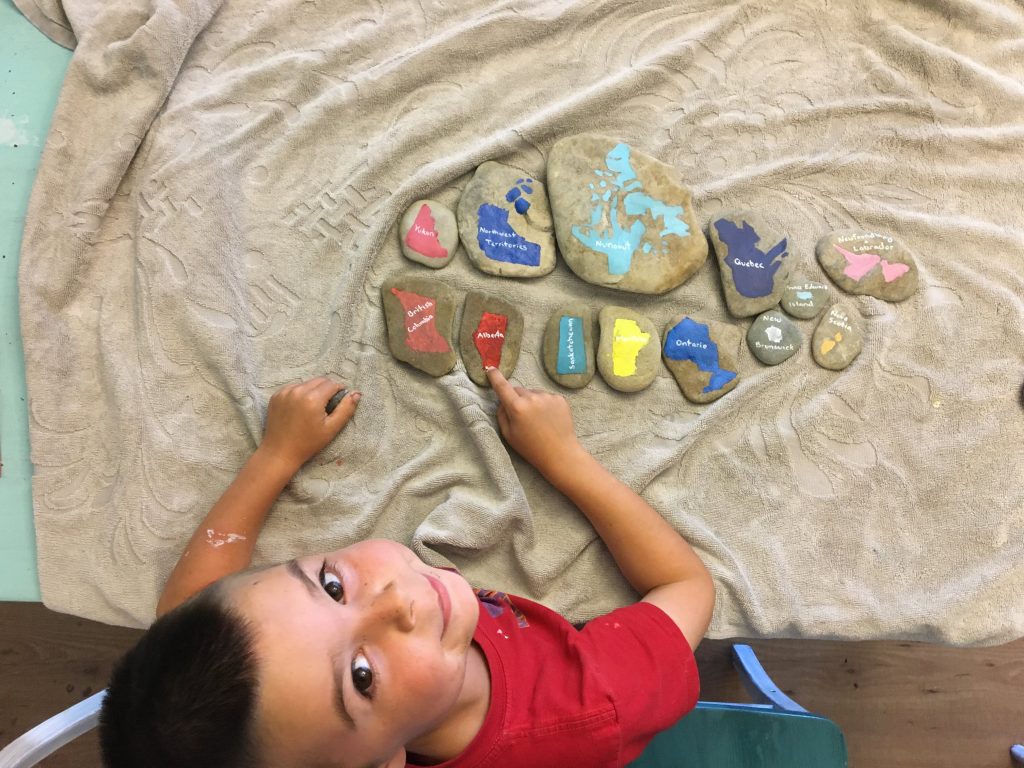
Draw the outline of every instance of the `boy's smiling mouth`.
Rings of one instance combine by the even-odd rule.
[[[424,574],[431,586],[437,594],[438,602],[442,618],[442,628],[441,635],[443,636],[447,629],[449,623],[451,612],[451,599],[448,591],[445,585],[436,577],[429,574]]]

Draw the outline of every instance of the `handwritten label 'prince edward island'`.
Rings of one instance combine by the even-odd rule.
[[[699,370],[709,372],[711,376],[709,383],[705,386],[703,392],[712,392],[725,386],[737,376],[736,372],[725,370],[720,367],[718,346],[711,340],[708,326],[697,322],[687,317],[674,326],[667,334],[664,348],[666,357],[675,360],[689,360],[696,364]]]

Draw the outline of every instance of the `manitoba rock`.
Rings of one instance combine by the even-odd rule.
[[[864,294],[892,302],[903,301],[916,291],[918,284],[918,270],[915,259],[907,248],[896,238],[890,234],[856,230],[846,230],[831,233],[818,242],[816,252],[819,263],[831,279],[842,289],[853,294]]]
[[[456,306],[455,292],[442,282],[430,278],[399,275],[388,280],[380,287],[388,332],[389,349],[395,358],[436,377],[446,374],[455,367],[456,357],[452,341]]]
[[[542,352],[544,367],[550,378],[559,385],[574,389],[585,387],[591,380],[596,370],[595,359],[596,331],[593,311],[586,305],[574,303],[560,307],[553,312],[545,328]]]
[[[403,254],[410,260],[435,269],[442,268],[450,262],[458,245],[458,230],[454,214],[444,205],[432,200],[418,200],[408,208],[401,220],[399,228],[400,243]]]
[[[715,219],[710,226],[710,233],[720,270],[723,292],[729,312],[736,317],[750,317],[773,307],[778,303],[788,280],[791,259],[787,258],[791,244],[785,233],[769,225],[757,215],[750,212],[739,212]]]
[[[568,266],[582,279],[595,284],[635,293],[662,294],[682,284],[703,264],[707,256],[707,242],[696,220],[691,193],[683,184],[677,170],[619,141],[598,135],[580,135],[559,140],[552,149],[548,160],[547,177],[559,249]]]
[[[737,356],[741,335],[740,329],[729,324],[712,321],[699,321],[683,313],[674,318],[667,326],[663,351],[665,362],[684,395],[694,403],[706,403],[716,400],[736,387],[739,381]]]
[[[656,328],[646,316],[627,308],[608,305],[599,312],[600,334],[597,367],[605,381],[614,389],[624,392],[636,392],[649,386],[657,375],[660,342]]]
[[[490,386],[484,370],[488,367],[497,367],[507,379],[511,377],[516,366],[521,348],[524,321],[520,310],[501,297],[480,292],[472,292],[467,295],[464,305],[460,330],[460,348],[467,373],[472,381],[480,386]]]

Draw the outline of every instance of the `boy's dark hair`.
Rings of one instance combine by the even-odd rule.
[[[100,714],[100,740],[104,763],[109,768],[254,768],[259,765],[257,740],[253,729],[257,698],[257,676],[252,634],[245,621],[228,606],[219,585],[214,585],[156,621],[131,650],[116,664]]]

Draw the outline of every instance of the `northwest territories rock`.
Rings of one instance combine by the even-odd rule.
[[[599,312],[600,336],[597,367],[608,386],[622,392],[636,392],[649,386],[657,375],[660,342],[656,328],[646,316],[627,308],[607,305]]]
[[[776,308],[763,313],[757,317],[748,330],[746,337],[748,346],[755,358],[767,365],[776,365],[782,363],[796,353],[802,344],[802,335],[798,326]]]
[[[436,377],[444,375],[455,367],[456,355],[452,343],[456,305],[455,292],[440,281],[428,278],[399,275],[388,280],[380,287],[388,332],[389,349],[395,358]]]
[[[484,273],[510,277],[539,277],[553,271],[556,261],[556,251],[552,220],[545,186],[531,174],[505,164],[489,161],[479,166],[461,196],[457,210],[458,227],[461,240],[471,261]]]
[[[542,353],[545,370],[553,381],[562,386],[574,389],[585,387],[592,379],[596,370],[595,357],[595,342],[596,330],[593,311],[586,305],[575,303],[560,307],[553,312],[545,328]]]
[[[672,320],[666,329],[663,351],[665,362],[686,398],[695,403],[706,403],[716,400],[736,387],[739,381],[737,361],[737,354],[742,333],[739,328],[728,324],[712,321],[698,321],[683,313]]]
[[[450,262],[458,245],[458,230],[454,213],[444,205],[433,200],[426,199],[416,201],[407,209],[400,222],[399,235],[402,252],[410,260],[435,269],[442,268]]]
[[[812,352],[814,359],[820,366],[832,370],[841,370],[847,367],[861,352],[863,342],[859,321],[848,308],[842,305],[833,305],[824,316],[815,330],[812,339]]]
[[[724,296],[729,312],[736,317],[750,317],[773,307],[778,303],[789,278],[790,262],[787,258],[790,243],[785,233],[769,225],[755,213],[743,211],[720,217],[713,221],[709,229],[720,270]]]
[[[595,135],[580,135],[559,140],[548,157],[547,178],[560,253],[573,271],[585,281],[624,291],[647,294],[662,294],[676,287],[689,278],[707,259],[707,242],[696,220],[691,193],[683,184],[676,169],[613,139]]]
[[[831,279],[841,288],[849,293],[869,295],[892,302],[904,301],[916,291],[918,284],[918,270],[915,260],[909,250],[896,238],[888,234],[855,230],[845,230],[832,233],[819,240],[816,250],[818,261]]]
[[[467,373],[472,381],[480,386],[489,386],[484,367],[497,367],[506,378],[511,377],[518,361],[522,342],[524,321],[520,310],[504,299],[493,295],[480,292],[472,292],[467,295],[464,305],[460,330],[460,348]]]
[[[812,281],[798,281],[789,283],[782,295],[781,306],[788,314],[801,319],[811,319],[817,316],[829,304],[831,291],[827,285]]]

